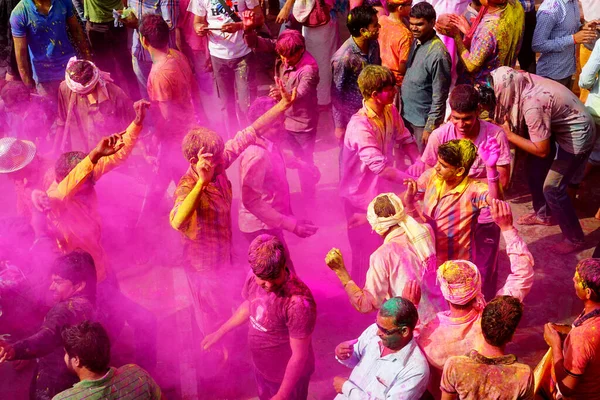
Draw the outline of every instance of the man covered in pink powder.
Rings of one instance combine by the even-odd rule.
[[[295,99],[295,90],[290,93],[281,88],[283,98],[250,126],[236,134],[234,138],[224,143],[222,138],[217,133],[206,128],[195,128],[189,131],[182,142],[183,154],[190,165],[187,171],[181,178],[175,190],[175,203],[170,214],[171,227],[181,232],[184,244],[184,261],[192,295],[196,321],[204,335],[227,318],[230,312],[233,297],[224,293],[224,286],[229,287],[240,271],[232,268],[232,232],[231,219],[232,187],[225,171],[247,147],[257,142],[258,137],[268,130],[271,126],[291,105]],[[227,286],[222,283],[227,279],[231,280]]]
[[[428,224],[419,222],[406,213],[401,199],[393,193],[385,193],[376,197],[368,206],[367,218],[373,230],[384,239],[384,243],[371,255],[364,288],[362,289],[353,281],[345,266],[340,250],[334,248],[327,255],[325,261],[338,277],[350,299],[351,304],[360,312],[367,313],[379,309],[385,300],[402,295],[405,290],[410,290],[411,281],[416,281],[417,285],[422,285],[425,295],[419,306],[420,321],[424,324],[434,317],[436,312],[443,308],[432,305],[433,296],[428,293],[436,289],[435,280],[436,263],[435,250],[435,240],[433,230]]]
[[[439,385],[442,369],[447,359],[451,356],[463,355],[473,349],[481,334],[480,319],[485,302],[482,292],[482,279],[478,268],[471,262],[464,260],[446,261],[438,268],[437,277],[442,293],[449,306],[449,311],[439,312],[435,318],[423,327],[418,340],[430,364],[432,373],[428,389],[434,396],[439,394]],[[493,200],[490,209],[493,220],[500,228],[506,243],[506,250],[510,260],[511,272],[504,286],[498,291],[496,295],[510,295],[522,301],[529,292],[534,281],[533,258],[526,245],[514,227],[512,214],[509,204],[499,200]],[[417,299],[412,299],[417,303]]]
[[[281,116],[267,128],[257,140],[240,155],[240,181],[242,201],[239,212],[239,227],[249,242],[261,234],[270,234],[277,237],[283,244],[286,249],[286,257],[292,270],[291,261],[282,231],[288,231],[302,238],[310,237],[317,232],[317,227],[309,221],[296,219],[291,211],[289,186],[286,174],[286,166],[284,158],[279,146],[281,142],[284,116]],[[249,108],[248,115],[249,120],[253,122],[277,104],[272,97],[258,97]]]
[[[206,350],[222,338],[227,332],[249,321],[248,342],[254,363],[259,400],[307,400],[310,377],[314,370],[314,356],[312,346],[312,335],[316,321],[316,305],[310,289],[292,272],[286,266],[284,245],[275,237],[270,235],[260,235],[251,244],[247,255],[252,271],[248,276],[242,294],[245,300],[230,319],[216,331],[206,336],[201,345]]]
[[[395,75],[387,68],[368,64],[358,76],[358,85],[363,97],[363,106],[351,119],[347,127],[341,152],[340,179],[340,195],[343,199],[347,219],[348,237],[352,251],[352,273],[359,287],[364,285],[369,256],[381,245],[381,238],[372,234],[366,219],[367,206],[379,193],[399,191],[404,180],[409,176],[394,166],[396,161],[402,162],[407,155],[412,162],[418,158],[418,149],[409,131],[405,129],[402,119],[393,104],[397,92]]]

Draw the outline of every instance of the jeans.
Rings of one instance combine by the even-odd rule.
[[[316,129],[313,129],[307,132],[297,132],[287,131],[286,140],[286,144],[292,151],[295,157],[304,162],[304,165],[298,168],[298,172],[302,193],[310,197],[315,195],[316,189],[316,185],[320,177],[318,169],[314,163],[314,153],[316,137]]]
[[[255,69],[253,63],[253,52],[243,57],[227,60],[211,56],[212,65],[221,105],[222,115],[226,116],[225,125],[226,132],[221,132],[225,140],[230,137],[234,136],[236,132],[248,124],[246,116],[248,110],[251,102],[252,95],[255,91]]]
[[[97,300],[99,315],[99,319],[105,327],[108,333],[112,343],[117,339],[126,322],[134,330],[135,344],[135,362],[145,369],[152,369],[156,366],[157,356],[157,318],[153,313],[131,300],[120,291],[118,283],[114,275],[109,275],[106,280],[98,284],[97,291]]]
[[[277,394],[282,382],[272,382],[265,379],[262,376],[258,371],[255,371],[255,376],[258,392],[258,396],[260,400],[269,400]],[[308,390],[311,374],[305,376],[300,378],[296,384],[295,388],[287,399],[292,400],[306,400],[308,396]]]
[[[521,69],[532,73],[536,73],[536,55],[531,46],[536,23],[536,9],[525,13],[525,24],[522,43],[518,56],[519,65]]]
[[[556,153],[556,145],[552,140],[549,154],[544,158],[535,156],[531,154],[527,154],[525,161],[525,171],[527,171],[527,180],[532,199],[532,203],[534,210],[539,218],[545,221],[548,221],[551,215],[550,211],[547,206],[543,190],[544,186],[544,182],[553,163]]]
[[[351,275],[354,282],[360,287],[363,288],[366,280],[366,274],[370,266],[370,256],[377,248],[383,244],[383,239],[376,233],[372,231],[370,224],[366,223],[356,227],[348,228],[348,238],[352,254],[352,262]],[[356,213],[363,213],[366,217],[366,211],[355,207],[346,200],[344,204],[347,221]]]
[[[477,223],[474,234],[475,260],[475,264],[481,272],[482,288],[483,293],[487,301],[495,297],[498,277],[497,262],[497,258],[499,247],[501,231],[499,227],[493,222],[487,223]]]
[[[114,27],[113,22],[103,23],[94,23],[87,21],[86,25],[88,38],[90,43],[93,55],[93,61],[99,69],[110,73],[112,78],[118,86],[124,90],[130,97],[134,101],[140,98],[136,77],[133,71],[131,60],[131,55],[127,44],[128,40],[127,27]]]
[[[567,152],[559,147],[556,159],[552,164],[544,182],[543,191],[548,206],[557,220],[563,234],[567,239],[574,243],[581,243],[584,239],[584,234],[578,219],[575,209],[567,192],[567,188],[572,179],[588,159],[590,152],[576,155]]]
[[[411,133],[412,134],[418,148],[420,154],[422,154],[425,148],[422,138],[423,138],[424,127],[420,127],[416,126],[405,120],[404,121],[405,125],[407,128]]]

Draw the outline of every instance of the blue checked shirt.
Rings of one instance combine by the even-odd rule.
[[[137,18],[141,21],[143,15],[148,14],[160,14],[169,26],[170,29],[169,48],[175,48],[175,33],[177,24],[179,1],[177,0],[128,0],[127,2],[129,7],[133,9]],[[139,33],[137,29],[133,32],[132,45],[132,55],[140,61],[150,62],[151,60],[150,56],[147,50],[143,49],[139,39]]]
[[[523,8],[525,13],[535,10],[535,0],[520,0],[521,4]]]
[[[580,28],[580,14],[577,0],[545,0],[538,9],[537,16],[537,22],[532,41],[532,50],[541,54],[536,69],[537,75],[556,80],[563,79],[573,75],[576,71],[575,44],[573,36]]]

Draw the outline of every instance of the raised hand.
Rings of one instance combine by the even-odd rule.
[[[331,270],[336,271],[343,269],[345,267],[342,254],[340,250],[336,248],[332,248],[328,253],[325,258],[325,262]]]
[[[121,132],[107,137],[102,138],[95,148],[89,153],[90,160],[95,164],[97,163],[100,158],[112,155],[119,151],[125,145],[122,139],[122,137],[125,132]]]
[[[284,84],[282,80],[276,77],[275,82],[280,94],[281,98],[280,102],[284,105],[285,108],[289,108],[295,100],[297,96],[297,88],[293,88],[291,92],[287,91]]]
[[[45,191],[40,190],[36,189],[31,192],[31,199],[34,206],[39,212],[44,213],[50,211],[51,207],[49,199]]]
[[[478,150],[479,154],[481,158],[484,162],[487,167],[495,167],[499,157],[500,153],[500,147],[496,139],[492,137],[487,140]]]
[[[407,185],[407,189],[404,195],[403,202],[406,207],[411,206],[414,204],[414,203],[418,188],[417,182],[413,179],[406,179],[402,182],[406,185]]]
[[[143,122],[145,118],[147,110],[150,107],[151,103],[146,100],[142,99],[140,100],[135,102],[133,106],[136,114],[135,123],[140,126]]]
[[[411,280],[406,283],[402,293],[402,297],[412,302],[416,308],[419,304],[421,299],[421,295],[422,295],[420,286],[416,280]]]
[[[501,200],[495,199],[491,199],[490,210],[491,215],[493,220],[500,228],[503,231],[509,230],[513,228],[513,217],[510,205],[506,202]]]
[[[212,160],[213,154],[211,153],[204,153],[204,146],[199,151],[197,156],[198,160],[195,166],[196,172],[199,177],[199,182],[206,183],[211,182],[214,176],[215,168],[214,164]]]
[[[426,167],[426,165],[420,160],[418,160],[408,168],[407,171],[408,174],[414,177],[418,177],[425,171]]]

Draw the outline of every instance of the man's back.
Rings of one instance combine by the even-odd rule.
[[[600,317],[596,316],[585,320],[579,325],[574,327],[565,340],[563,352],[564,356],[564,366],[571,375],[578,376],[578,383],[573,395],[568,398],[575,399],[585,399],[587,400],[600,399],[600,355]]]
[[[532,370],[528,365],[516,362],[516,357],[510,354],[505,356],[489,358],[481,355],[473,349],[468,355],[452,357],[447,360],[442,377],[441,388],[444,392],[458,395],[459,400],[482,400],[486,399],[507,400],[517,400],[534,399],[534,379]]]
[[[97,380],[84,380],[79,382],[69,389],[55,396],[52,400],[76,400],[80,399],[91,400],[132,400],[136,399],[151,400],[161,400],[161,389],[147,372],[138,366],[133,364],[129,364],[118,368],[111,367],[105,376]]]

